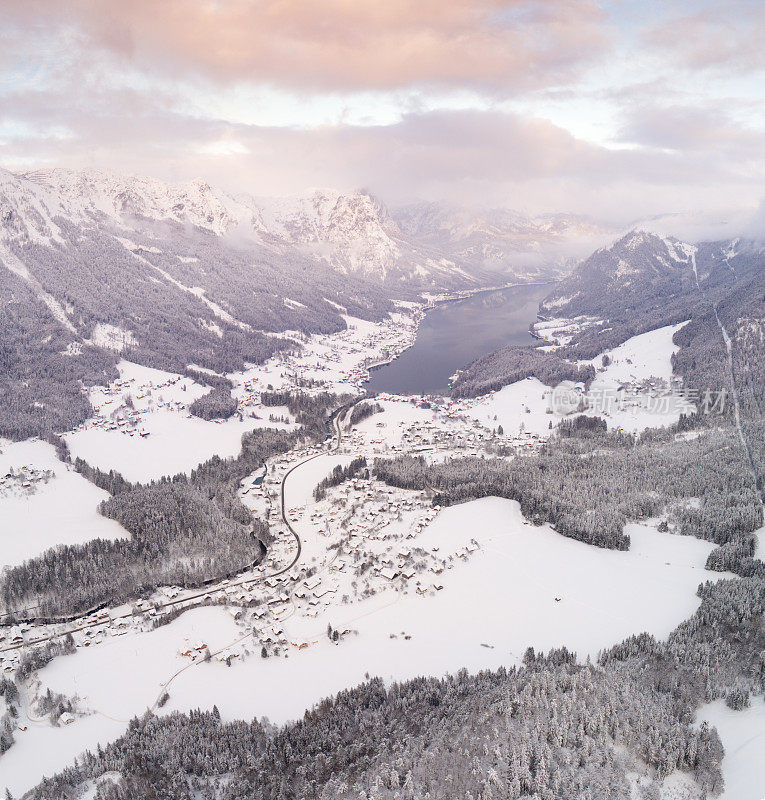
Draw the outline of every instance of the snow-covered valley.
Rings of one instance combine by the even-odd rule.
[[[120,735],[131,717],[154,705],[165,690],[170,697],[159,713],[217,706],[225,720],[265,716],[277,723],[293,720],[324,697],[363,681],[368,673],[390,680],[518,664],[527,646],[544,649],[565,644],[584,658],[631,634],[647,631],[661,638],[699,606],[695,594],[711,544],[659,533],[652,525],[631,525],[633,547],[626,553],[596,549],[525,522],[513,500],[484,499],[441,511],[408,546],[441,553],[450,560],[445,570],[429,574],[422,595],[411,582],[387,586],[370,598],[342,603],[340,592],[351,593],[349,577],[332,571],[333,552],[322,549],[322,538],[306,519],[298,528],[305,537],[306,556],[326,588],[339,575],[335,599],[321,604],[317,613],[294,597],[284,612],[268,612],[267,621],[283,630],[284,650],[264,660],[260,655],[263,625],[246,613],[239,623],[223,608],[196,608],[156,631],[128,633],[59,658],[38,673],[42,688],[78,698],[81,716],[65,727],[52,728],[45,720],[24,719],[26,730],[17,734],[18,743],[3,757],[3,780],[17,794],[71,761],[84,748],[92,749]],[[342,633],[338,643],[327,638],[327,624]],[[473,540],[479,548],[468,556],[458,557]],[[203,655],[205,648],[217,655],[208,662]],[[294,503],[304,499],[297,488]]]
[[[523,519],[516,501],[488,498],[445,509],[434,508],[426,493],[398,490],[361,477],[329,490],[321,501],[313,497],[315,485],[333,470],[363,456],[371,466],[378,457],[413,452],[435,462],[456,455],[487,454],[500,446],[516,453],[535,453],[562,417],[551,410],[550,388],[529,378],[478,399],[380,396],[380,410],[353,425],[340,418],[341,435],[322,447],[302,448],[270,460],[263,480],[243,480],[239,494],[246,507],[270,523],[278,535],[267,560],[256,569],[198,592],[169,587],[143,603],[112,609],[80,625],[27,626],[21,635],[26,640],[73,631],[76,652],[55,658],[28,687],[14,746],[2,756],[3,779],[16,794],[69,763],[83,750],[119,737],[130,718],[148,707],[160,712],[217,706],[225,720],[265,716],[278,724],[296,718],[324,697],[378,674],[386,681],[517,664],[528,646],[543,650],[564,644],[584,658],[642,630],[662,638],[697,609],[697,584],[724,575],[703,570],[713,544],[657,531],[658,520],[628,524],[632,545],[627,552],[595,548]],[[92,393],[96,417],[67,438],[72,452],[102,469],[117,469],[130,479],[146,481],[176,471],[187,471],[209,455],[234,455],[242,432],[256,426],[293,425],[273,418],[288,416],[286,408],[259,405],[261,391],[295,387],[297,376],[314,380],[314,390],[359,392],[368,366],[407,347],[416,329],[417,316],[396,315],[387,326],[350,320],[346,333],[308,339],[298,355],[281,354],[262,366],[230,376],[243,417],[218,424],[188,416],[187,405],[206,390],[189,379],[121,362],[119,383]],[[36,470],[52,469],[57,476],[23,499],[28,508],[26,548],[4,563],[13,564],[54,544],[85,540],[117,526],[96,513],[104,493],[54,459],[52,448],[40,442],[5,447],[9,469],[23,460]],[[670,377],[671,332],[654,332],[650,359],[638,360],[628,341],[599,378],[605,382]],[[84,487],[80,494],[65,490],[65,514],[77,509],[91,527],[76,521],[64,529],[36,511],[35,501],[68,476]],[[72,721],[54,726],[33,711],[35,699],[47,690],[75,700]],[[271,578],[296,556],[292,530],[300,539],[301,553],[292,570]],[[0,653],[7,674],[18,664],[16,649]],[[190,609],[163,625],[162,616],[185,605]],[[8,494],[0,502],[10,511],[20,499]],[[646,414],[643,426],[656,422]]]

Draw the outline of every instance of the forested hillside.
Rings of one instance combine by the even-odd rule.
[[[470,675],[465,672],[444,679],[420,678],[387,687],[378,678],[319,704],[299,722],[277,729],[257,721],[222,724],[215,711],[135,719],[122,739],[80,760],[77,765],[42,783],[31,795],[37,800],[61,800],[87,779],[97,780],[96,800],[112,800],[156,796],[172,800],[193,798],[287,800],[310,797],[326,800],[452,800],[456,797],[561,800],[624,800],[632,795],[628,773],[644,775],[648,790],[655,793],[662,778],[679,769],[695,779],[700,789],[713,796],[720,793],[722,748],[715,730],[692,725],[694,711],[701,702],[724,696],[733,708],[749,703],[749,692],[762,692],[765,678],[760,657],[765,640],[759,620],[765,608],[765,582],[759,577],[702,585],[700,609],[661,643],[646,635],[631,638],[602,654],[597,665],[580,663],[565,648],[544,654],[526,653],[522,667]]]
[[[101,473],[80,462],[79,467],[88,478],[114,495],[102,503],[100,513],[119,522],[132,536],[114,541],[95,540],[79,545],[60,546],[5,572],[0,580],[0,590],[5,610],[23,619],[26,609],[35,608],[34,616],[51,617],[75,615],[103,603],[118,604],[152,591],[159,585],[197,586],[209,580],[233,574],[258,561],[270,541],[267,524],[250,516],[235,492],[241,479],[260,467],[267,458],[290,449],[298,439],[296,434],[266,429],[244,434],[240,455],[233,459],[212,458],[188,475],[181,474],[145,485],[127,483],[119,475]]]
[[[391,298],[406,292],[351,275],[340,275],[327,262],[285,241],[278,246],[261,235],[223,235],[238,224],[236,214],[207,187],[193,187],[177,195],[173,206],[163,185],[136,181],[119,194],[120,181],[103,179],[116,195],[107,202],[102,187],[67,173],[55,180],[50,175],[25,177],[0,174],[0,340],[0,393],[4,410],[0,435],[16,439],[67,431],[84,420],[91,412],[83,389],[115,378],[114,365],[119,355],[145,365],[182,373],[192,364],[222,372],[240,369],[247,363],[262,363],[277,350],[299,346],[271,334],[286,330],[327,333],[346,329],[343,313],[366,319],[378,319],[392,309]]]
[[[595,545],[615,549],[629,549],[629,539],[623,532],[625,522],[668,514],[671,529],[684,535],[691,535],[723,545],[741,539],[762,525],[761,505],[745,453],[731,427],[720,430],[708,430],[691,439],[675,441],[674,431],[657,430],[636,440],[631,435],[593,431],[552,439],[538,456],[519,456],[511,460],[499,458],[461,458],[428,465],[422,457],[405,456],[378,462],[375,470],[377,477],[396,487],[434,491],[434,504],[447,505],[486,496],[498,496],[518,500],[525,518],[537,523],[550,523],[559,533]]]

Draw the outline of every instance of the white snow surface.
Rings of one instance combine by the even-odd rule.
[[[439,576],[444,590],[429,594],[385,592],[355,604],[331,606],[316,618],[294,615],[281,619],[289,641],[309,643],[303,651],[289,648],[288,657],[259,658],[257,644],[249,640],[256,654],[229,667],[216,662],[193,664],[176,654],[192,642],[205,641],[213,651],[227,644],[241,646],[242,633],[223,609],[196,609],[154,632],[127,635],[58,659],[39,672],[44,687],[80,696],[97,715],[78,719],[66,731],[32,725],[3,758],[3,779],[15,793],[31,788],[41,777],[67,764],[83,749],[113,739],[124,730],[128,719],[154,703],[164,684],[183,668],[167,687],[171,698],[161,712],[217,705],[225,720],[266,716],[278,724],[295,718],[324,697],[364,681],[366,673],[392,680],[517,663],[529,644],[541,650],[565,644],[583,657],[641,630],[662,638],[697,609],[696,586],[707,577],[703,565],[712,545],[698,540],[661,533],[649,524],[627,525],[633,544],[628,553],[599,549],[561,536],[545,526],[535,527],[524,520],[515,501],[487,498],[443,510],[418,538],[418,546],[452,552],[476,538],[480,549]],[[293,506],[303,499],[313,478],[334,460],[321,458],[289,496]],[[326,639],[327,624],[359,631],[335,646]]]
[[[717,800],[761,800],[765,795],[765,760],[762,755],[765,751],[765,704],[761,695],[751,697],[750,706],[739,711],[735,711],[727,707],[722,699],[703,707],[696,716],[699,722],[705,720],[717,729],[725,750],[722,766],[725,789]]]
[[[688,323],[684,322],[663,327],[632,337],[617,347],[604,353],[611,359],[611,364],[605,369],[601,368],[602,357],[598,356],[588,362],[603,371],[598,377],[602,380],[607,380],[613,384],[638,380],[654,377],[668,382],[673,378],[671,356],[679,349],[672,341],[674,334]]]
[[[54,659],[43,678],[52,685],[65,685],[69,694],[77,694],[92,713],[65,727],[51,727],[47,721],[30,718],[26,702],[20,720],[29,730],[15,732],[16,744],[3,756],[0,777],[0,792],[7,787],[17,796],[39,782],[43,775],[50,775],[68,766],[79,753],[114,739],[123,733],[130,718],[155,702],[161,691],[161,682],[190,661],[180,659],[177,653],[203,641],[212,649],[234,639],[236,631],[232,618],[222,608],[205,608],[189,612],[174,622],[155,631],[131,637],[116,637],[89,651],[81,650],[76,655]],[[224,679],[224,673],[218,672],[214,680]]]
[[[91,390],[90,399],[102,422],[108,421],[110,410],[121,404],[123,395],[129,394],[136,410],[141,413],[140,429],[149,435],[130,435],[90,421],[65,437],[73,457],[81,457],[91,465],[106,471],[114,468],[128,480],[142,482],[191,470],[215,454],[225,458],[238,455],[241,449],[241,438],[244,433],[259,427],[287,427],[283,424],[269,422],[267,415],[258,419],[246,415],[241,421],[236,416],[216,424],[188,414],[188,404],[210,391],[188,378],[121,360],[118,365],[120,382],[125,382],[125,388],[97,387]],[[279,413],[283,409],[269,409]]]
[[[509,385],[482,398],[466,412],[488,428],[494,428],[501,425],[506,434],[516,434],[523,430],[547,437],[550,433],[550,421],[555,427],[563,417],[558,414],[549,414],[551,389],[535,378],[529,378]]]
[[[116,326],[104,323],[98,323],[95,327],[91,336],[91,343],[96,346],[120,352],[127,347],[136,346],[138,343],[132,332],[124,330]]]
[[[616,348],[605,353],[612,362],[603,368],[601,355],[582,363],[594,366],[598,372],[587,393],[595,405],[588,413],[604,417],[610,428],[620,428],[637,433],[649,427],[667,426],[677,421],[681,413],[691,413],[696,409],[691,403],[677,396],[661,397],[662,393],[679,386],[672,370],[671,356],[678,350],[671,338],[686,323],[681,323],[634,336]],[[475,401],[466,413],[491,429],[502,425],[505,434],[516,434],[523,430],[543,436],[550,435],[549,422],[556,426],[564,417],[559,413],[547,413],[551,408],[551,389],[535,378],[529,378],[506,386]],[[620,387],[633,396],[622,402],[616,402]]]
[[[606,352],[611,362],[607,367],[602,367],[602,355],[588,362],[596,368],[597,374],[588,391],[590,397],[595,399],[596,405],[590,413],[605,417],[609,428],[621,428],[630,432],[639,432],[650,427],[668,426],[676,422],[682,413],[692,413],[696,410],[693,404],[675,394],[664,397],[659,396],[664,392],[679,388],[677,380],[673,375],[671,357],[679,348],[671,342],[674,334],[687,323],[680,323],[676,325],[667,326],[633,337],[614,349]],[[615,402],[619,388],[624,387],[628,395],[638,393],[634,400],[629,399],[622,403]]]
[[[97,505],[109,496],[59,460],[51,444],[37,440],[11,443],[0,439],[0,476],[26,465],[40,471],[51,470],[55,476],[46,482],[41,481],[26,491],[0,491],[0,568],[16,565],[56,545],[82,543],[95,538],[112,539],[130,536],[116,521],[107,519],[98,514]]]

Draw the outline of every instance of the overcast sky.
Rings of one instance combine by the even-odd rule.
[[[723,215],[732,207],[754,208],[765,194],[765,5],[761,0],[598,1],[582,0],[81,0],[0,0],[0,165],[15,171],[51,166],[96,167],[179,180],[196,177],[257,195],[294,193],[316,186],[371,190],[392,204],[430,198],[505,206],[528,212],[551,211],[579,212],[617,220],[659,213],[697,211]]]

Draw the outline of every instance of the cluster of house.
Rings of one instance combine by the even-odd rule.
[[[163,409],[188,414],[186,402],[163,398],[161,392],[181,382],[184,389],[188,380],[178,376],[174,376],[165,381],[155,383],[151,381],[142,383],[133,377],[120,379],[104,387],[100,387],[91,393],[91,400],[94,410],[94,416],[80,427],[91,428],[95,427],[111,431],[119,431],[125,435],[147,437],[151,434],[143,428],[145,413],[143,400],[148,400],[153,410]],[[133,405],[136,401],[141,405],[138,409]]]
[[[54,471],[47,469],[38,469],[29,465],[24,465],[17,468],[11,468],[4,474],[0,476],[0,495],[15,493],[34,493],[41,483],[46,483],[55,476]]]
[[[593,317],[583,315],[573,318],[538,319],[532,326],[531,335],[538,339],[548,342],[547,349],[556,349],[567,345],[587,327],[604,325],[603,321]]]
[[[491,429],[465,413],[475,404],[485,398],[457,400],[439,397],[427,399],[427,406],[433,412],[429,419],[422,419],[412,422],[400,420],[390,428],[387,422],[381,421],[352,429],[345,441],[346,449],[353,451],[371,450],[374,454],[423,454],[434,452],[467,456],[479,456],[499,445],[523,454],[532,454],[538,452],[546,437],[527,431],[499,433],[496,429]],[[396,403],[408,405],[422,401],[415,399],[384,395],[385,403]]]
[[[364,324],[358,325],[350,318],[345,330],[325,336],[299,337],[303,346],[293,351],[287,350],[276,352],[263,367],[256,367],[244,374],[236,391],[237,397],[243,406],[258,406],[260,392],[271,386],[280,390],[299,389],[303,391],[363,391],[370,368],[389,361],[413,344],[422,312],[415,308],[410,313],[377,323],[374,327]]]
[[[308,517],[318,535],[331,539],[327,552],[334,554],[323,576],[317,575],[304,594],[298,596],[303,600],[312,599],[314,607],[327,596],[334,601],[348,602],[350,598],[368,597],[386,589],[395,583],[398,588],[415,587],[421,595],[444,587],[433,579],[454,566],[455,560],[467,557],[479,547],[474,541],[460,551],[449,554],[440,553],[438,547],[425,549],[417,545],[417,537],[433,520],[440,510],[440,506],[431,506],[426,496],[392,488],[372,479],[358,477],[330,490],[327,497],[309,510]]]

